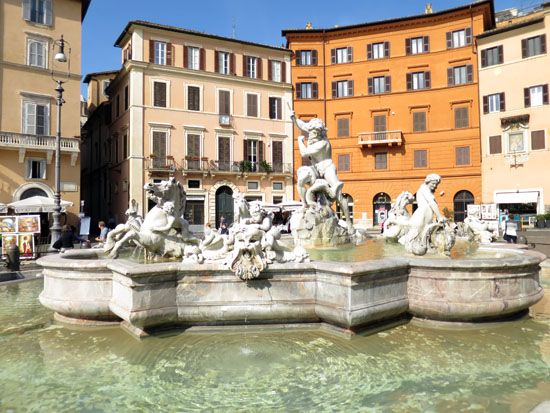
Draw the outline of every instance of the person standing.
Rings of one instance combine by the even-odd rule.
[[[509,243],[517,243],[517,225],[513,219],[514,217],[513,215],[509,215],[503,220],[502,224],[503,234],[504,241],[505,240]]]

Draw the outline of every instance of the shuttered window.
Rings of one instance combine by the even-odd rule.
[[[231,114],[230,109],[230,91],[224,90],[219,90],[219,114],[224,115],[229,115]]]
[[[547,84],[541,85],[529,87],[524,89],[524,97],[525,107],[538,106],[549,103],[548,89],[548,85]]]
[[[502,153],[502,142],[501,135],[496,135],[494,136],[490,136],[489,139],[489,153],[492,154],[498,154]]]
[[[416,132],[422,132],[426,131],[427,128],[426,123],[426,112],[424,111],[416,111],[418,112],[413,112],[413,131]]]
[[[522,57],[525,58],[546,53],[546,34],[536,36],[525,39],[522,39]]]
[[[28,134],[45,135],[49,135],[49,105],[28,101],[23,102],[23,133]]]
[[[196,111],[200,111],[200,87],[196,86],[188,86],[187,89],[187,102],[188,106],[187,109],[190,110]]]
[[[318,82],[302,82],[296,84],[296,99],[318,99]]]
[[[230,53],[226,52],[216,51],[215,64],[215,70],[217,73],[224,74],[229,74],[230,72]]]
[[[338,157],[338,171],[343,172],[347,172],[351,171],[350,159],[350,155],[348,154],[339,154]]]
[[[154,131],[152,138],[152,155],[154,155],[153,162],[154,167],[166,167],[167,145],[167,133],[162,131]]]
[[[346,97],[353,96],[354,92],[353,88],[354,84],[353,80],[344,80],[342,81],[336,81],[332,82],[332,97],[335,98]]]
[[[273,141],[271,145],[272,149],[272,167],[274,172],[282,172],[283,170],[283,142],[281,141]]]
[[[52,0],[23,0],[23,14],[25,20],[40,24],[51,26],[53,23],[52,4]]]
[[[372,77],[368,78],[368,94],[377,94],[391,92],[391,76],[378,76],[376,77]]]
[[[465,128],[469,127],[469,112],[467,107],[460,107],[454,109],[455,121],[455,128]]]
[[[201,136],[198,134],[187,134],[187,165],[188,169],[196,170],[200,170],[201,162],[200,158],[201,156]]]
[[[48,66],[47,57],[47,51],[48,45],[46,41],[39,40],[35,39],[28,39],[27,43],[28,47],[27,54],[27,61],[28,65],[38,67],[45,68]]]
[[[446,40],[447,48],[456,48],[465,46],[471,44],[472,38],[471,28],[467,28],[459,30],[451,31],[446,33]]]
[[[503,46],[501,45],[486,49],[481,50],[481,66],[486,67],[494,65],[503,63]]]
[[[387,152],[378,152],[380,153],[375,153],[375,169],[387,169]]]
[[[423,168],[427,167],[427,154],[428,154],[427,150],[423,149],[419,150],[414,150],[414,167],[417,168]]]
[[[282,99],[278,97],[269,97],[269,115],[270,119],[282,119]]]
[[[422,36],[420,37],[409,38],[405,39],[405,47],[407,55],[425,53],[429,52],[429,36]]]
[[[431,72],[429,71],[407,73],[406,78],[407,90],[417,90],[429,88],[431,87]]]
[[[350,136],[350,119],[348,118],[338,118],[337,121],[337,136],[340,137],[345,137]]]
[[[247,116],[252,117],[258,117],[258,95],[249,93],[245,96],[247,96]]]
[[[167,85],[165,82],[161,82],[155,81],[153,84],[153,106],[158,107],[167,107]]]
[[[531,134],[531,149],[534,150],[538,150],[545,149],[546,145],[545,144],[545,134],[544,130],[539,130],[537,131],[532,131]]]
[[[187,59],[186,66],[188,69],[199,70],[200,66],[200,48],[196,47],[187,47]]]
[[[457,166],[471,165],[470,164],[470,147],[466,146],[464,147],[456,147],[455,150],[455,161]]]
[[[218,167],[220,170],[229,171],[231,164],[230,162],[231,158],[231,138],[227,137],[219,136],[218,139]]]
[[[462,65],[464,66],[459,66],[448,68],[448,85],[450,86],[471,83],[473,82],[473,69],[472,65]]]
[[[311,65],[316,66],[317,64],[317,51],[315,50],[297,50],[296,53],[295,57],[296,65],[299,66],[307,66]]]
[[[352,47],[342,47],[344,48],[339,48],[331,49],[331,63],[333,64],[337,64],[348,63],[353,61],[353,52]]]
[[[367,59],[371,60],[372,59],[379,59],[386,58],[390,57],[390,49],[389,42],[380,42],[367,45]]]

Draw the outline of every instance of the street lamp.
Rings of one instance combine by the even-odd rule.
[[[53,245],[61,236],[61,225],[60,221],[61,209],[61,159],[61,109],[64,102],[63,97],[63,84],[67,80],[57,79],[53,76],[58,74],[54,72],[54,66],[52,61],[52,67],[51,76],[57,85],[55,89],[57,93],[56,99],[57,113],[57,125],[55,151],[55,187],[54,202],[53,223],[50,229],[51,237],[51,249],[53,249]],[[54,60],[60,63],[68,63],[68,74],[67,78],[70,77],[70,45],[61,35],[60,39],[54,41],[52,47],[55,50],[57,46],[57,52],[55,53]],[[68,54],[65,54],[65,47],[68,46]]]

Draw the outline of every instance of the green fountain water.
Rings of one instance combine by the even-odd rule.
[[[400,411],[405,412],[450,411],[528,411],[550,396],[550,303],[547,297],[532,310],[533,318],[493,325],[480,325],[474,328],[435,329],[410,323],[376,333],[355,336],[350,339],[320,330],[259,330],[242,328],[236,332],[186,333],[179,331],[138,341],[117,327],[98,329],[73,329],[52,323],[53,314],[41,306],[37,299],[43,283],[39,280],[0,287],[0,411],[197,411],[201,410],[252,411]]]

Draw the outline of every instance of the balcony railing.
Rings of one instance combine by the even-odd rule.
[[[238,174],[247,173],[261,173],[284,174],[293,174],[292,165],[289,163],[277,163],[273,164],[265,162],[235,161],[215,160],[209,160],[206,158],[193,158],[187,157],[182,160],[182,170],[185,172],[209,172],[232,173]]]
[[[54,136],[45,136],[24,134],[9,132],[0,132],[0,147],[3,148],[19,149],[42,150],[48,150],[55,151],[56,139]],[[80,152],[79,146],[80,144],[79,140],[74,138],[61,138],[60,146],[62,152],[71,152],[76,153]]]
[[[147,169],[151,172],[174,172],[176,169],[176,164],[173,158],[169,157],[160,157],[156,156],[147,158]]]
[[[367,132],[359,133],[359,137],[358,142],[361,145],[371,147],[375,145],[386,145],[390,146],[395,145],[400,146],[402,143],[402,130],[395,130],[393,131],[389,131]]]

